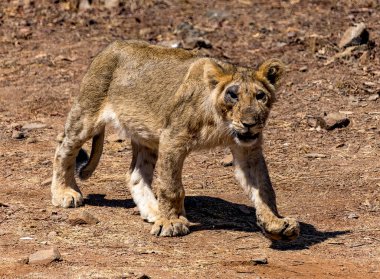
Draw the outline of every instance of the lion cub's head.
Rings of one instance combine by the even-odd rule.
[[[251,145],[256,143],[264,127],[272,105],[275,100],[275,91],[278,85],[278,82],[284,71],[284,66],[282,62],[275,59],[264,62],[257,71],[241,67],[235,67],[229,64],[217,62],[212,60],[206,64],[204,73],[206,81],[212,93],[214,105],[219,115],[223,120],[234,139],[239,145]]]

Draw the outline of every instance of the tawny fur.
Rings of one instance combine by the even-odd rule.
[[[234,157],[236,168],[236,177],[253,202],[256,209],[258,223],[265,234],[272,239],[295,239],[299,233],[299,225],[294,219],[281,217],[277,210],[275,196],[262,152],[262,132],[275,98],[275,91],[284,69],[283,64],[277,60],[270,60],[263,63],[257,71],[248,68],[235,66],[215,59],[200,57],[186,50],[164,48],[137,41],[119,41],[111,44],[94,59],[81,84],[80,92],[69,114],[63,135],[55,153],[52,187],[52,201],[55,206],[74,207],[83,204],[83,198],[74,178],[75,160],[82,145],[88,140],[94,138],[90,159],[80,170],[79,177],[85,179],[90,176],[98,164],[103,147],[105,125],[111,123],[119,130],[129,135],[132,141],[133,156],[130,170],[127,177],[132,196],[140,211],[142,218],[154,223],[151,234],[163,236],[177,236],[189,233],[189,223],[185,216],[184,200],[185,194],[181,179],[183,163],[187,155],[192,151],[221,145],[230,147]],[[151,189],[154,168],[158,173],[157,199]]]

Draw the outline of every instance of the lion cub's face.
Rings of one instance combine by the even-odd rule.
[[[278,60],[269,60],[261,65],[258,71],[254,71],[246,68],[241,68],[223,67],[223,65],[216,65],[206,68],[209,83],[213,91],[216,109],[225,122],[230,133],[238,144],[243,145],[251,145],[257,142],[267,120],[272,105],[275,100],[275,92],[279,79],[283,73],[284,67],[282,63]]]

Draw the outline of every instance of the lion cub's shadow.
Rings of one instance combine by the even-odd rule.
[[[197,223],[197,225],[192,226],[192,231],[207,230],[232,230],[250,232],[260,231],[256,224],[255,209],[245,205],[237,204],[218,198],[206,196],[187,196],[185,199],[185,206],[188,219],[192,222]]]
[[[206,196],[187,196],[185,199],[185,206],[188,219],[192,222],[197,224],[191,227],[191,231],[223,230],[227,230],[249,232],[256,232],[251,237],[257,237],[257,233],[261,231],[256,224],[255,209],[246,205],[233,203],[219,198]],[[273,241],[270,247],[277,250],[300,250],[307,249],[311,246],[325,241],[325,240],[349,233],[349,231],[337,231],[325,232],[319,231],[312,225],[300,221],[301,231],[300,237],[291,242]],[[97,194],[90,194],[85,201],[86,204],[96,206],[134,208],[136,204],[130,199],[126,200],[106,199],[105,195]]]

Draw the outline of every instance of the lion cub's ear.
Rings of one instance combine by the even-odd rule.
[[[229,77],[228,73],[227,75],[227,70],[223,68],[223,66],[213,60],[209,59],[205,62],[204,67],[204,78],[206,82],[211,90],[213,89],[220,83],[227,80]]]
[[[285,68],[285,66],[280,60],[276,59],[270,59],[261,64],[261,65],[256,73],[257,78],[260,80],[266,80],[272,85],[277,89],[278,83],[284,72]]]

